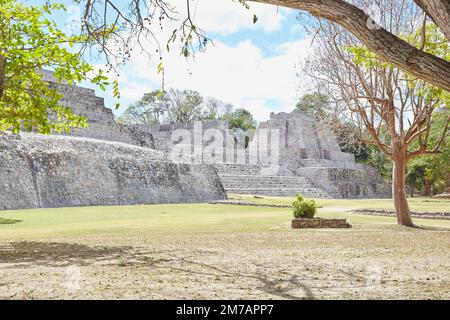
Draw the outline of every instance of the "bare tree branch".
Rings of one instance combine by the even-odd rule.
[[[370,27],[368,22],[372,21],[370,17],[362,10],[355,6],[343,0],[251,0],[256,2],[265,3],[307,11],[314,16],[319,18],[323,18],[336,23],[342,26],[353,34],[372,51],[384,60],[389,62],[417,77],[444,89],[450,92],[450,62],[420,50],[402,40],[390,32],[383,28],[376,28]],[[450,19],[446,19],[446,26],[450,26]],[[447,0],[433,0],[444,2]]]

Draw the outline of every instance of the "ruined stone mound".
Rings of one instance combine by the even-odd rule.
[[[0,194],[1,207],[10,208],[73,205],[192,202],[218,200],[225,197],[223,189],[230,193],[282,196],[293,196],[297,193],[313,198],[391,198],[391,188],[373,168],[356,162],[354,155],[342,152],[334,135],[326,125],[317,122],[313,117],[297,111],[270,115],[270,120],[260,123],[259,127],[251,136],[236,130],[229,131],[228,123],[219,120],[187,123],[155,125],[116,123],[111,109],[105,107],[104,99],[96,96],[95,90],[59,83],[51,72],[42,71],[43,77],[63,95],[62,104],[72,109],[74,113],[87,117],[88,128],[74,129],[67,135],[81,137],[85,139],[65,139],[54,135],[50,137],[22,136],[27,142],[18,139],[17,146],[21,151],[6,148],[10,154],[15,152],[21,156],[17,159],[18,171],[27,173],[16,182],[13,160],[5,160],[5,155],[0,154]],[[199,156],[198,145],[202,148],[200,161],[213,165],[217,172],[207,165],[176,165],[169,160],[166,152],[176,154],[173,150],[182,147],[194,159]],[[188,132],[180,141],[179,130]],[[211,137],[211,130],[219,133],[218,137]],[[56,166],[55,173],[46,169]]]
[[[117,205],[202,202],[225,199],[226,195],[214,168],[205,164],[173,163],[165,152],[117,142],[108,142],[86,138],[29,134],[13,135],[7,134],[0,138],[0,209],[15,209],[102,205]]]

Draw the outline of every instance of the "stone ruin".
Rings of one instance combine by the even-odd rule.
[[[219,153],[215,157],[208,157],[202,152],[199,157],[192,146],[192,159],[179,159],[172,150],[199,138],[202,147],[209,152],[208,146],[213,143],[207,133],[213,131],[226,132],[229,124],[222,121],[201,121],[201,128],[196,131],[196,123],[160,125],[156,126],[119,124],[115,120],[111,109],[105,107],[103,98],[96,97],[94,90],[57,83],[52,75],[46,72],[44,77],[63,94],[62,103],[72,108],[76,114],[87,116],[88,128],[73,129],[70,134],[45,136],[33,133],[16,135],[5,134],[1,137],[0,150],[0,209],[11,209],[95,205],[125,205],[138,204],[204,202],[225,199],[229,193],[282,196],[292,196],[299,193],[307,197],[338,198],[383,198],[392,196],[389,187],[372,167],[356,163],[353,155],[342,152],[332,133],[325,128],[320,128],[312,117],[298,112],[271,114],[270,120],[261,123],[256,131],[249,134],[231,130],[234,143],[222,142],[224,154]],[[277,132],[276,143],[261,143],[260,134],[265,130]],[[267,157],[253,157],[251,150],[255,149],[271,155],[277,146],[278,160],[275,164]],[[177,140],[176,131],[183,128],[192,137],[191,141]]]
[[[15,209],[107,205],[119,205],[206,202],[213,200],[227,198],[222,185],[213,167],[203,164],[173,163],[164,152],[124,143],[85,138],[58,136],[50,136],[23,133],[19,135],[6,135],[0,139],[0,209]]]
[[[295,111],[290,113],[271,114],[270,120],[260,124],[259,128],[275,128],[281,131],[280,144],[280,162],[288,172],[292,172],[293,176],[304,177],[331,198],[391,198],[391,186],[385,182],[375,169],[365,164],[357,163],[353,154],[342,152],[334,134],[327,127],[319,126],[312,116]]]
[[[44,74],[64,95],[62,103],[72,107],[76,113],[86,115],[88,119],[89,127],[84,129],[75,129],[70,136],[56,135],[49,136],[31,133],[23,133],[16,135],[6,133],[0,136],[0,210],[77,206],[149,204],[206,202],[223,199],[227,197],[216,171],[212,166],[205,164],[176,163],[170,159],[166,152],[155,150],[152,134],[135,126],[120,125],[115,122],[112,111],[104,106],[103,98],[96,97],[94,90],[60,84],[56,84],[51,74]]]
[[[342,152],[332,132],[327,128],[319,126],[312,116],[295,111],[291,113],[270,114],[270,120],[260,123],[256,132],[228,131],[228,123],[221,121],[203,121],[196,131],[196,123],[173,125],[153,126],[148,129],[153,135],[156,148],[173,153],[174,147],[179,148],[177,130],[181,128],[189,131],[191,135],[187,145],[191,144],[200,135],[204,136],[201,143],[204,148],[202,160],[214,166],[227,193],[281,196],[294,196],[297,192],[307,197],[324,198],[391,198],[391,186],[385,182],[375,169],[365,164],[357,163],[353,154]],[[211,133],[214,129],[224,133],[218,144],[220,150],[215,159],[209,156],[209,144],[212,144]],[[226,134],[233,134],[234,142],[226,141]],[[275,163],[270,155],[276,151],[278,157]],[[269,136],[276,133],[276,137]],[[196,156],[194,151],[191,156]]]

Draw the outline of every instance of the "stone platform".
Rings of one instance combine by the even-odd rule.
[[[211,165],[203,164],[173,163],[165,152],[159,151],[123,143],[76,137],[56,136],[49,136],[34,134],[22,134],[20,135],[6,135],[0,138],[0,209],[6,210],[13,209],[43,208],[76,206],[123,205],[206,202],[227,198],[219,178]]]
[[[227,193],[232,194],[250,194],[272,196],[295,196],[296,193],[299,193],[306,197],[313,198],[331,198],[332,196],[324,190],[313,185],[309,179],[303,176],[287,175],[269,175],[260,173],[261,167],[248,165],[215,165],[222,183]]]

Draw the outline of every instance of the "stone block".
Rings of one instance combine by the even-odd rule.
[[[313,218],[295,218],[291,220],[291,226],[293,229],[306,228],[351,228],[351,225],[344,219],[335,219]]]

